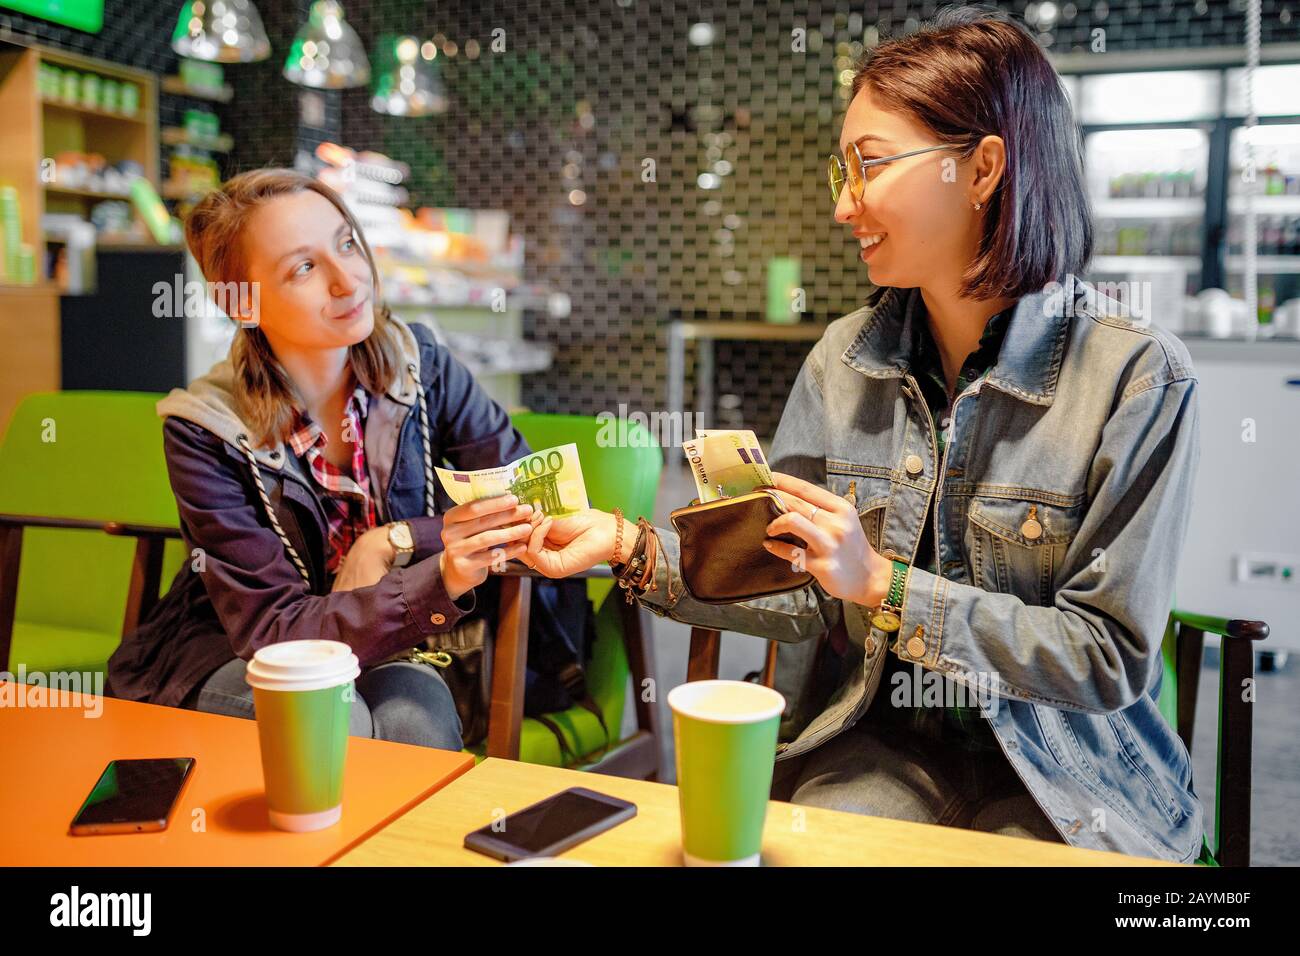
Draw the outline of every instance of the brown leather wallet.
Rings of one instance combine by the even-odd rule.
[[[670,518],[680,540],[680,570],[686,588],[694,599],[708,604],[732,604],[803,588],[814,582],[811,573],[793,571],[789,562],[772,554],[762,547],[768,524],[787,510],[774,492],[760,489],[750,493],[688,506],[671,511]],[[805,548],[807,543],[792,535],[785,534],[775,538]]]

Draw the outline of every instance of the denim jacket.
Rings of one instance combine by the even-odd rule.
[[[1156,707],[1163,673],[1161,646],[1188,520],[1200,438],[1195,376],[1184,344],[1154,325],[1122,316],[1120,305],[1072,276],[1018,301],[994,369],[955,398],[947,452],[941,460],[924,400],[907,362],[911,327],[926,316],[919,289],[883,288],[863,308],[831,324],[802,366],[773,442],[772,467],[852,497],[872,546],[911,560],[931,497],[939,574],[911,568],[899,630],[892,645],[867,623],[866,608],[828,596],[820,586],[722,608],[692,601],[681,582],[677,538],[661,528],[657,588],[641,599],[645,607],[685,622],[788,641],[778,658],[777,686],[788,699],[778,760],[808,751],[852,725],[867,709],[879,685],[886,651],[973,689],[1007,758],[1064,840],[1077,846],[1190,863],[1201,848],[1203,819],[1186,748]],[[842,624],[849,649],[831,691],[808,698],[818,637]]]

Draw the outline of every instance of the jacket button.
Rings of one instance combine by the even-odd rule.
[[[926,650],[926,645],[923,639],[918,636],[914,636],[907,641],[906,649],[909,655],[914,658],[922,658]]]
[[[869,657],[875,654],[876,650],[876,643],[875,639],[871,637],[867,637],[864,646],[865,655]]]
[[[446,620],[445,615],[436,612],[431,615],[430,620],[433,625],[438,626],[445,624]]]
[[[913,476],[920,474],[923,470],[923,463],[920,457],[915,454],[909,454],[904,463],[906,471]]]

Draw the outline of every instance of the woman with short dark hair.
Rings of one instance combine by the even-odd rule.
[[[1077,132],[1062,84],[1031,35],[1004,14],[963,7],[869,53],[860,65],[829,177],[837,222],[849,228],[876,289],[863,308],[831,324],[797,377],[770,454],[786,513],[771,523],[765,548],[811,572],[816,584],[789,594],[716,608],[683,592],[677,536],[593,511],[539,524],[525,559],[552,575],[609,560],[644,607],[679,620],[782,640],[776,684],[791,704],[783,722],[773,794],[799,803],[1031,837],[1186,862],[1197,858],[1203,822],[1186,749],[1157,706],[1162,674],[1161,646],[1199,458],[1196,380],[1182,342],[1076,278],[1091,254],[1091,230]],[[653,579],[642,586],[642,550],[654,563]],[[773,539],[785,533],[803,540],[804,549]]]

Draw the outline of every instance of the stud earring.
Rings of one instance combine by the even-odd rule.
[[[982,205],[983,204],[979,202],[975,202],[973,208],[976,210],[980,210]]]

